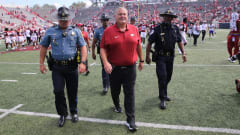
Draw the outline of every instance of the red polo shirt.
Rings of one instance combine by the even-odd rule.
[[[89,40],[87,32],[83,31],[81,31],[82,33],[82,35],[85,41],[88,41]]]
[[[100,48],[105,48],[107,52],[107,57],[110,63],[116,66],[129,66],[135,64],[135,63],[137,60],[137,45],[140,45],[141,41],[141,39],[138,32],[137,27],[133,26],[135,25],[127,24],[126,32],[121,32],[117,25],[115,24],[105,29],[104,33],[103,34],[100,46]]]

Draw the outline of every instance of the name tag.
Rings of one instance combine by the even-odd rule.
[[[232,37],[232,42],[235,42],[235,37]]]

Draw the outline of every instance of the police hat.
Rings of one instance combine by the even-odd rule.
[[[61,20],[70,20],[74,18],[74,13],[70,11],[67,7],[61,7],[59,8],[58,9],[58,10],[54,12],[52,16],[53,16],[54,19]]]
[[[109,20],[110,18],[104,13],[103,13],[100,18],[100,20]]]
[[[173,18],[177,18],[177,14],[176,16],[172,11],[168,9],[168,10],[161,14],[160,15],[161,17],[168,16]]]

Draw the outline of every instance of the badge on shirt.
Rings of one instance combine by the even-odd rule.
[[[73,37],[75,34],[75,32],[73,30],[71,34]]]
[[[164,42],[164,37],[165,33],[160,33],[161,37],[161,41]]]
[[[119,36],[114,36],[115,39],[119,38],[117,37]]]
[[[131,37],[135,36],[133,35],[135,34],[130,34]]]
[[[52,42],[53,44],[58,45],[58,42],[57,44],[56,39],[53,39]]]

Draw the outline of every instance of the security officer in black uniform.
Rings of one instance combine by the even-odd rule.
[[[86,64],[87,52],[86,44],[81,34],[80,30],[74,27],[69,26],[70,21],[73,17],[73,13],[69,11],[69,9],[65,7],[60,7],[54,16],[58,21],[59,25],[51,27],[47,30],[43,39],[40,44],[42,46],[40,52],[40,71],[44,74],[47,70],[44,64],[45,57],[49,46],[51,43],[52,53],[52,57],[48,58],[49,69],[52,70],[52,75],[53,85],[55,97],[55,102],[57,113],[61,116],[58,122],[58,126],[60,127],[64,126],[65,121],[68,114],[67,106],[64,92],[65,84],[66,84],[68,100],[69,102],[69,107],[71,115],[72,122],[78,122],[77,108],[77,104],[78,98],[77,100],[78,82],[78,71],[81,73],[85,72],[86,68]],[[77,46],[81,47],[81,63],[78,64],[76,59],[80,59],[80,56],[77,56]]]
[[[97,53],[100,54],[100,45],[102,37],[104,30],[108,27],[109,23],[109,19],[110,19],[104,12],[101,16],[100,21],[101,19],[102,27],[98,28],[95,33],[94,36],[92,44],[92,57],[95,61],[96,60],[95,47],[97,47]],[[102,67],[102,78],[103,90],[102,94],[105,95],[107,94],[108,90],[110,87],[109,75],[105,72],[104,67],[101,56],[100,55],[100,59]]]
[[[177,42],[180,49],[182,53],[182,56],[183,62],[186,62],[186,55],[184,50],[184,46],[181,42],[181,36],[179,30],[179,29],[176,25],[172,24],[172,20],[178,16],[174,15],[172,11],[168,10],[159,16],[163,17],[163,22],[158,25],[158,26],[154,28],[154,33],[150,35],[149,40],[146,51],[146,63],[149,64],[151,63],[150,54],[151,48],[153,43],[155,43],[154,50],[155,48],[155,52],[153,52],[152,58],[155,63],[156,61],[156,71],[158,79],[159,94],[160,104],[160,109],[166,109],[166,105],[165,101],[169,101],[171,100],[167,95],[167,86],[171,79],[173,68],[175,49],[175,43]]]

